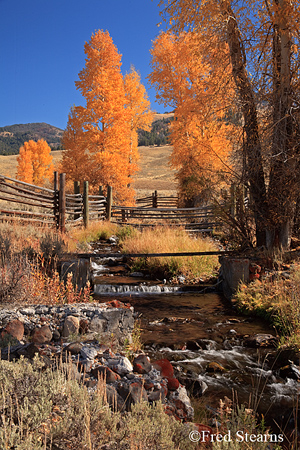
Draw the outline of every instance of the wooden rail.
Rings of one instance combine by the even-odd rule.
[[[81,253],[75,255],[80,258],[139,258],[162,257],[181,257],[204,256],[210,256],[226,254],[237,254],[236,250],[219,250],[214,251],[190,252],[185,252],[153,253],[107,253],[103,254],[93,253]]]
[[[55,195],[54,190],[32,185],[6,176],[0,175],[0,218],[3,220],[11,220],[31,222],[41,224],[46,224],[55,225],[56,221],[54,206],[55,200]],[[17,205],[16,208],[11,205],[13,204]]]

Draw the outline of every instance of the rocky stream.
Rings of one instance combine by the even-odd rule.
[[[51,366],[55,357],[59,356],[64,361],[70,357],[77,377],[83,381],[89,389],[95,389],[99,375],[106,378],[107,383],[108,401],[119,409],[129,409],[131,404],[142,399],[152,402],[161,399],[165,404],[166,412],[183,421],[192,421],[194,412],[189,397],[200,400],[212,418],[211,427],[218,410],[220,399],[232,398],[263,415],[275,432],[280,432],[287,427],[293,430],[297,428],[293,414],[298,397],[300,375],[299,366],[299,355],[289,350],[278,351],[276,333],[265,321],[239,315],[229,302],[211,286],[197,285],[187,286],[183,277],[179,278],[177,284],[168,285],[167,280],[152,280],[141,273],[130,274],[123,256],[112,258],[104,257],[100,254],[117,253],[117,242],[112,240],[94,246],[94,254],[90,261],[83,260],[83,278],[91,278],[94,291],[94,303],[57,306],[39,305],[0,311],[0,323],[2,344],[4,340],[13,337],[8,346],[2,345],[1,355],[2,359],[33,358],[37,353],[44,359],[45,365]],[[124,344],[129,343],[135,320],[140,325],[143,352],[129,361],[124,351]],[[64,272],[72,269],[72,264],[63,268]]]

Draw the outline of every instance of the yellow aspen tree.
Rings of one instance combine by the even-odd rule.
[[[75,111],[80,121],[83,132],[83,143],[93,162],[92,167],[89,165],[91,182],[93,187],[100,185],[112,185],[116,201],[124,202],[133,200],[134,190],[128,188],[129,178],[130,137],[129,128],[129,115],[125,108],[125,94],[123,78],[121,71],[121,56],[113,43],[112,39],[107,31],[98,30],[92,36],[90,41],[85,44],[86,62],[84,69],[79,74],[79,80],[75,84],[85,99],[86,107],[75,107]]]
[[[80,181],[84,179],[90,182],[92,189],[97,190],[99,185],[104,186],[104,193],[107,185],[111,185],[113,189],[114,200],[121,204],[133,204],[135,192],[132,186],[133,176],[137,169],[138,154],[137,147],[137,127],[147,127],[151,117],[149,104],[145,90],[137,74],[133,72],[124,78],[121,72],[121,56],[107,31],[98,30],[92,36],[89,42],[85,44],[86,61],[85,66],[79,74],[79,80],[74,83],[85,99],[85,106],[74,106],[69,116],[68,124],[63,139],[63,143],[66,150],[63,158],[62,169],[66,172],[69,179]]]
[[[78,116],[78,111],[80,111],[80,107],[72,108],[69,114],[67,126],[63,134],[62,143],[64,149],[63,153],[62,160],[59,166],[59,171],[67,174],[67,178],[69,182],[74,181],[79,181],[82,187],[84,181],[88,181],[92,184],[92,173],[93,161],[85,143],[85,138],[81,122]]]
[[[47,142],[43,139],[39,139],[35,144],[37,145],[32,145],[32,155],[33,177],[33,183],[37,185],[42,185],[47,181],[45,180],[50,180],[53,176],[54,167],[52,162],[53,158],[51,154],[51,149]]]

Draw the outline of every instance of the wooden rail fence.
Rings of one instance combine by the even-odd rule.
[[[127,223],[133,226],[140,227],[151,226],[159,224],[163,225],[166,224],[173,226],[182,226],[191,231],[201,231],[203,232],[212,231],[217,224],[212,207],[182,208],[147,208],[118,206],[112,205],[112,219],[120,223]]]
[[[56,218],[58,203],[57,193],[53,190],[41,187],[31,185],[24,182],[0,175],[0,216],[2,220],[12,220],[10,219],[22,220],[35,223],[35,222],[53,225],[56,223]]]
[[[157,191],[154,191],[151,196],[146,197],[137,199],[136,202],[137,206],[143,208],[177,208],[178,206],[178,196],[159,196]]]
[[[74,194],[66,193],[65,173],[58,175],[57,171],[54,174],[54,185],[53,190],[26,183],[0,174],[0,220],[5,221],[13,221],[32,222],[40,225],[45,224],[54,226],[61,231],[64,231],[67,224],[71,225],[82,224],[88,226],[90,220],[102,220],[107,218],[107,198],[102,195],[89,195],[88,188],[88,182],[85,182],[82,195],[78,190],[79,186],[77,182]]]
[[[74,183],[74,194],[66,193],[66,175],[55,172],[53,189],[35,186],[0,174],[0,220],[30,222],[55,226],[59,230],[64,232],[66,225],[73,225],[82,224],[87,227],[90,221],[107,219],[122,224],[127,223],[131,225],[140,227],[167,224],[173,226],[184,226],[191,231],[211,231],[217,225],[212,207],[184,208],[178,208],[178,197],[160,197],[156,191],[150,196],[137,200],[138,207],[130,207],[113,205],[112,188],[108,185],[106,198],[102,193],[102,187],[99,188],[99,195],[90,195],[88,181],[83,182],[83,190],[81,194],[79,181]]]

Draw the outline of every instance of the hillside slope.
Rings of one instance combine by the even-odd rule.
[[[60,140],[64,131],[46,123],[30,123],[28,124],[19,124],[3,127],[0,128],[0,155],[11,155],[18,154],[21,146],[27,141],[32,140],[36,141],[40,139],[44,139],[52,149],[58,149],[61,145]]]
[[[176,171],[171,169],[169,165],[169,160],[172,150],[172,146],[166,145],[168,146],[152,147],[139,147],[140,158],[139,165],[140,169],[134,178],[134,186],[138,198],[144,197],[149,195],[156,190],[162,195],[170,196],[171,195],[176,195],[176,178],[175,180]],[[14,178],[16,177],[17,165],[17,155],[0,155],[0,174]],[[62,157],[63,151],[52,151],[53,162],[56,167]]]
[[[62,149],[61,142],[61,138],[63,134],[63,130],[46,123],[30,123],[26,124],[18,124],[2,127],[0,127],[0,155],[17,155],[21,146],[27,141],[32,140],[36,141],[43,138],[53,150]],[[139,145],[145,146],[152,145],[164,145],[168,142],[169,128],[169,124],[175,114],[171,113],[167,113],[165,114],[155,114],[152,125],[152,130],[149,132],[139,131]]]

